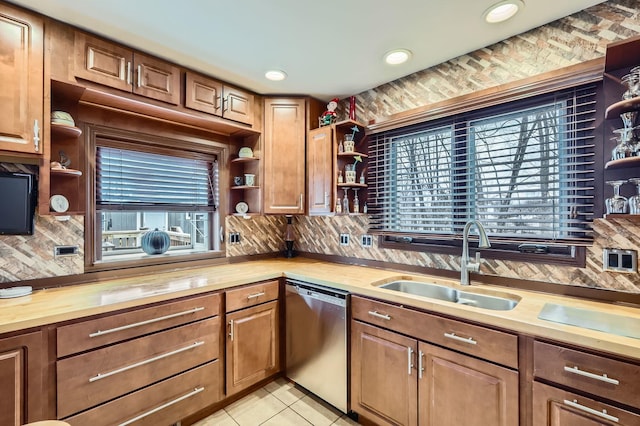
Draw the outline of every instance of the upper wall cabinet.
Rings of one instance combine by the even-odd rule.
[[[75,76],[79,78],[175,105],[180,103],[180,68],[171,64],[132,50],[123,46],[93,37],[81,32],[75,32]]]
[[[44,85],[43,64],[43,21],[25,12],[2,3],[0,7],[0,102],[2,109],[0,116],[0,150],[37,154],[43,154],[41,129],[43,122],[43,89]]]
[[[271,214],[305,214],[305,142],[306,138],[305,109],[306,102],[304,98],[269,98],[264,101],[265,122],[264,127],[264,213]]]
[[[224,84],[220,81],[191,72],[186,71],[185,102],[185,106],[191,109],[219,116],[246,124],[253,125],[254,120],[253,111],[254,95],[250,93],[234,87]]]

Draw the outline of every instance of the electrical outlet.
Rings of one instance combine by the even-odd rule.
[[[350,235],[345,233],[341,233],[339,237],[339,241],[341,246],[348,246],[350,242]]]
[[[241,239],[240,237],[240,233],[238,232],[231,232],[229,235],[229,243],[232,244],[239,244]]]
[[[367,234],[361,236],[361,243],[362,247],[368,248],[372,247],[372,236]]]
[[[637,252],[634,250],[630,250],[607,248],[603,248],[603,270],[608,271],[632,273],[637,272]]]
[[[79,252],[79,247],[77,246],[55,246],[54,249],[54,257],[69,256],[77,255]]]

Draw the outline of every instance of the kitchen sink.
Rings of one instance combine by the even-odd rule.
[[[449,287],[437,284],[418,281],[404,280],[397,280],[378,286],[381,288],[424,297],[475,307],[492,310],[512,310],[519,302],[511,298],[459,290]]]

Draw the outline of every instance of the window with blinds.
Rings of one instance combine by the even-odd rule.
[[[480,220],[493,242],[504,242],[516,246],[523,243],[538,243],[548,245],[584,245],[591,240],[590,223],[593,217],[594,165],[594,138],[596,85],[589,85],[495,107],[373,135],[369,148],[369,205],[371,232],[399,238],[406,242],[416,239],[449,240],[460,239],[466,221],[473,219]]]
[[[96,198],[98,206],[107,209],[138,209],[143,206],[151,208],[158,207],[165,209],[183,209],[187,207],[197,210],[206,210],[217,207],[219,195],[217,191],[217,162],[180,157],[106,147],[98,147],[96,162]]]
[[[105,142],[95,147],[96,242],[96,261],[115,261],[132,260],[148,256],[142,250],[142,238],[145,233],[157,229],[168,232],[170,242],[168,253],[173,255],[202,253],[217,249],[217,231],[219,219],[217,212],[220,197],[218,177],[219,171],[216,155],[191,152],[184,150],[163,149],[161,153],[143,151],[150,148],[144,145],[137,146],[141,150],[121,148],[122,143]]]

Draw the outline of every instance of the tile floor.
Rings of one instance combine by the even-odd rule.
[[[325,402],[297,387],[285,379],[279,378],[274,381],[195,424],[194,426],[249,426],[260,425],[283,426],[327,426],[331,425],[342,426],[353,426],[359,424]]]

